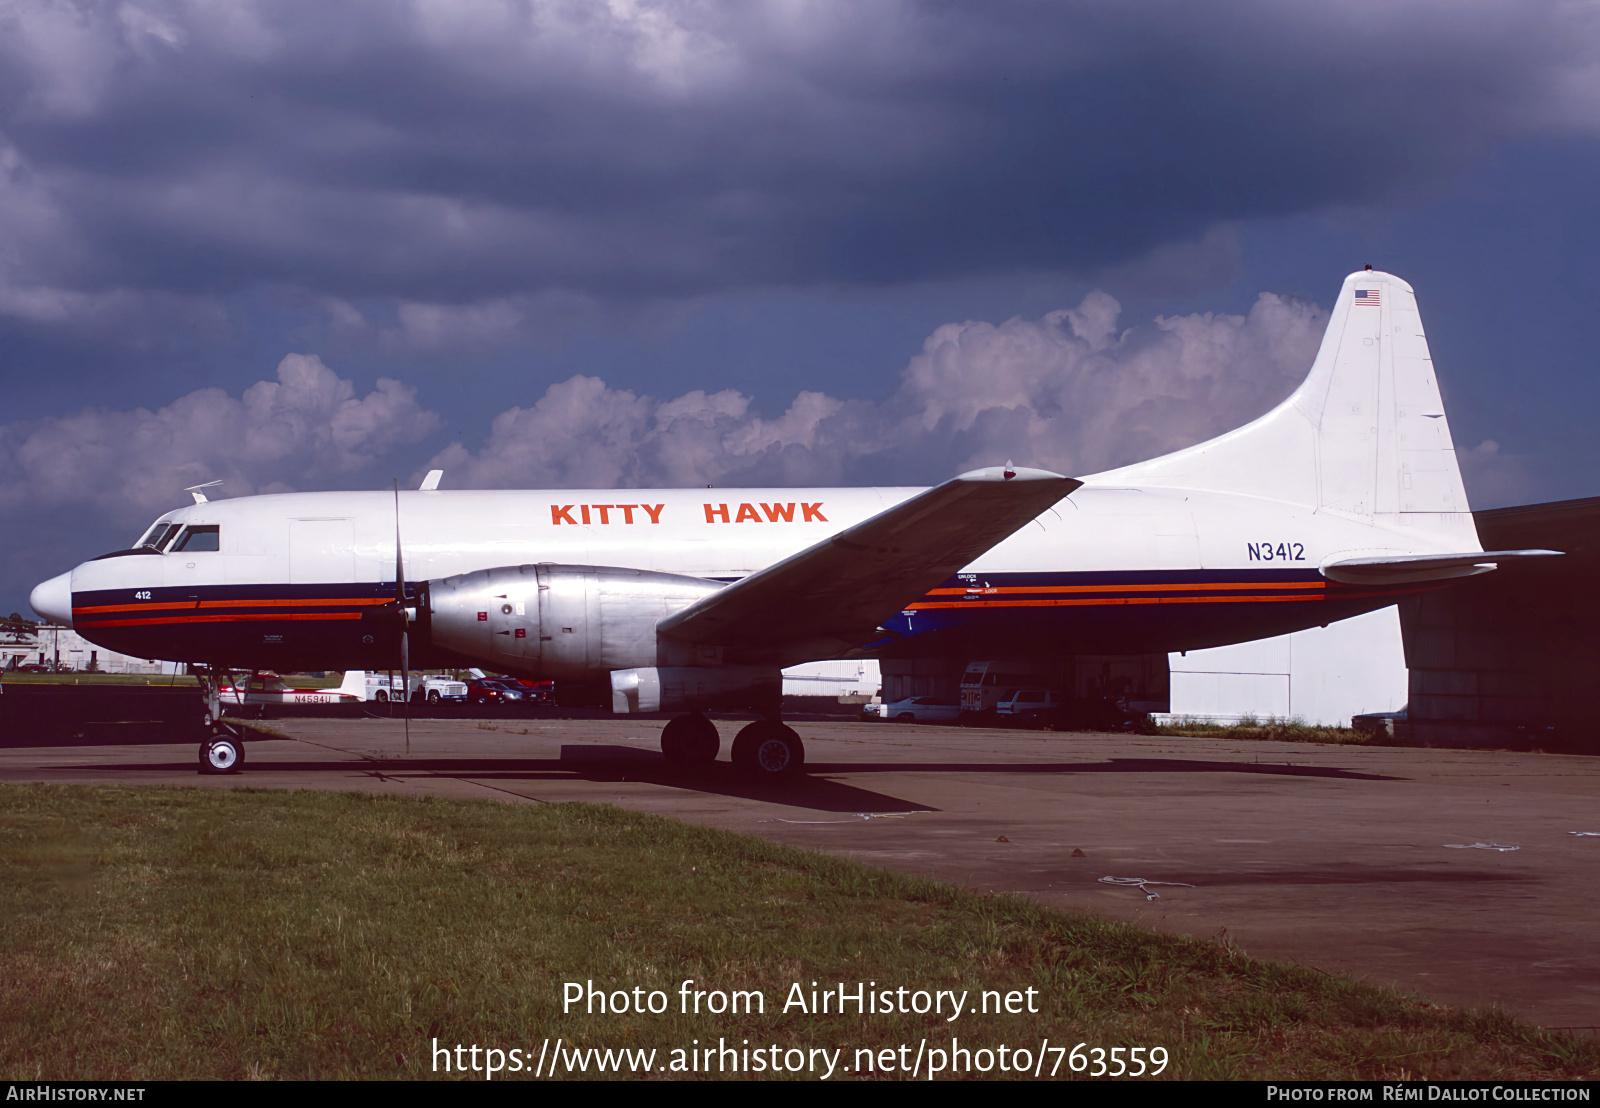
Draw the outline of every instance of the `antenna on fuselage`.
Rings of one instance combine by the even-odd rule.
[[[204,504],[208,502],[208,498],[200,490],[219,486],[225,482],[219,479],[202,484],[186,488],[184,491],[190,492],[196,504]]]

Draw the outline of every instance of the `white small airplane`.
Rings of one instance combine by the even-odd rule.
[[[217,691],[222,702],[242,706],[265,706],[356,703],[364,698],[351,688],[343,687],[335,689],[290,687],[278,674],[268,671],[259,671],[252,674],[242,687],[235,685],[220,686]]]
[[[370,669],[479,666],[608,691],[615,712],[681,712],[663,731],[663,751],[677,763],[707,763],[718,753],[717,731],[699,712],[710,707],[751,707],[764,717],[739,732],[732,760],[758,776],[783,777],[804,765],[803,743],[777,716],[781,667],[827,658],[1168,652],[1224,645],[1325,624],[1392,604],[1400,597],[1553,551],[1483,551],[1471,516],[1412,288],[1397,277],[1368,270],[1346,278],[1310,374],[1290,398],[1252,424],[1168,456],[1080,479],[1008,465],[968,472],[934,488],[546,491],[439,491],[437,471],[417,491],[300,493],[197,502],[162,516],[132,547],[96,558],[35,588],[32,607],[105,648],[133,655],[248,669]],[[208,761],[217,770],[237,765],[226,737]]]

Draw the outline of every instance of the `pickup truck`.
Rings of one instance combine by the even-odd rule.
[[[383,702],[402,699],[401,674],[353,670],[346,672],[339,691],[356,699]],[[467,684],[452,678],[429,674],[411,673],[410,678],[410,698],[413,702],[424,701],[438,703],[443,700],[466,701],[468,694]]]

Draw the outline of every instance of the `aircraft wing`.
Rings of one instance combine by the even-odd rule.
[[[916,496],[700,600],[657,624],[658,634],[678,643],[725,647],[744,658],[776,662],[857,645],[882,637],[878,626],[1082,485],[1080,481],[1043,470],[1018,469],[1007,466],[971,471]]]
[[[1343,583],[1375,585],[1433,581],[1474,575],[1491,571],[1500,565],[1510,562],[1560,556],[1563,552],[1541,549],[1487,551],[1442,555],[1415,555],[1342,559],[1322,565],[1320,572],[1325,578]]]

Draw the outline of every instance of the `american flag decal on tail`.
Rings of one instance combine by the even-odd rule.
[[[1358,306],[1379,306],[1380,300],[1380,292],[1376,289],[1361,290],[1357,288],[1354,295],[1354,303]]]

